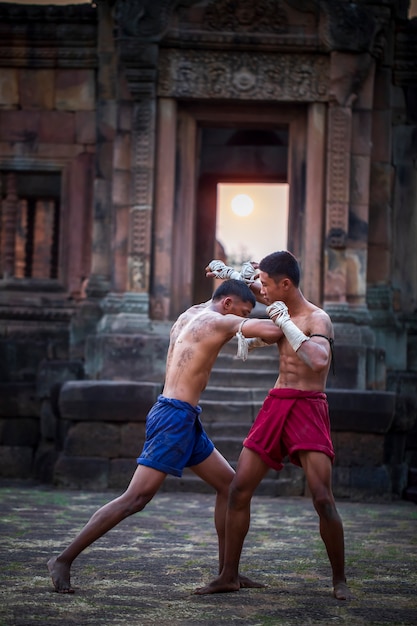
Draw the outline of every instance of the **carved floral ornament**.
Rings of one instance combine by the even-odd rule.
[[[257,100],[300,101],[326,101],[329,81],[329,59],[325,56],[314,56],[299,54],[284,55],[261,53],[232,53],[163,49],[160,53],[160,68],[158,90],[158,96],[180,98],[232,98]]]
[[[145,41],[161,41],[171,27],[176,28],[179,39],[189,30],[195,30],[201,37],[201,33],[232,33],[242,37],[261,34],[274,37],[291,34],[293,25],[289,21],[289,8],[301,14],[311,14],[317,26],[315,40],[321,50],[336,50],[341,49],[356,52],[373,51],[384,27],[383,15],[361,3],[343,0],[172,0],[114,0],[114,16],[119,29],[119,35],[130,37],[138,37]],[[307,32],[297,26],[298,38],[294,38],[301,46],[305,46]],[[193,7],[198,18],[189,20]],[[110,0],[95,0],[97,5]]]

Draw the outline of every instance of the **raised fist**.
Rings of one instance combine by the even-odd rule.
[[[207,265],[206,271],[211,272],[215,278],[224,279],[231,279],[242,280],[241,274],[236,270],[230,266],[226,266],[223,261],[219,260],[213,260]]]
[[[259,275],[259,271],[255,268],[255,264],[249,261],[242,263],[241,273],[241,278],[246,284],[250,284],[254,282]]]
[[[290,316],[288,312],[288,309],[285,303],[281,301],[275,301],[265,309],[270,318],[274,321],[277,326],[282,327],[282,324],[289,320],[290,320]]]

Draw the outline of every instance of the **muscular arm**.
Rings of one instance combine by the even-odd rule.
[[[325,371],[327,372],[329,367],[331,354],[330,345],[328,339],[333,338],[333,331],[330,319],[324,311],[318,308],[313,309],[309,314],[305,314],[299,318],[291,319],[285,304],[281,302],[276,302],[267,307],[267,311],[274,323],[281,328],[285,337],[299,359],[301,359],[312,371],[319,373]],[[324,336],[322,337],[309,337],[316,333]]]

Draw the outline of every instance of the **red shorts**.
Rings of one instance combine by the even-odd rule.
[[[301,466],[298,454],[299,450],[319,451],[325,454],[333,461],[335,456],[330,433],[330,424],[327,397],[325,393],[321,392],[302,391],[294,389],[275,388],[270,390],[243,444],[247,448],[256,452],[267,465],[278,471],[283,468],[283,458],[288,455],[292,463]]]

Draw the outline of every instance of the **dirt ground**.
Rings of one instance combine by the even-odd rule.
[[[417,625],[417,506],[411,502],[369,503],[337,502],[345,529],[347,574],[354,597],[348,602],[338,602],[332,596],[329,564],[318,531],[317,516],[307,498],[272,498],[257,496],[253,499],[251,528],[245,544],[241,566],[242,572],[266,584],[265,588],[208,596],[195,596],[194,589],[211,580],[217,573],[217,546],[213,523],[214,496],[194,493],[159,493],[144,511],[126,520],[85,551],[74,563],[72,577],[75,595],[62,595],[54,592],[46,567],[47,558],[57,553],[72,539],[96,509],[117,494],[65,491],[33,485],[7,484],[0,487],[0,626],[55,625],[99,626],[200,625],[214,626],[237,624],[250,626],[330,624],[367,625]]]

